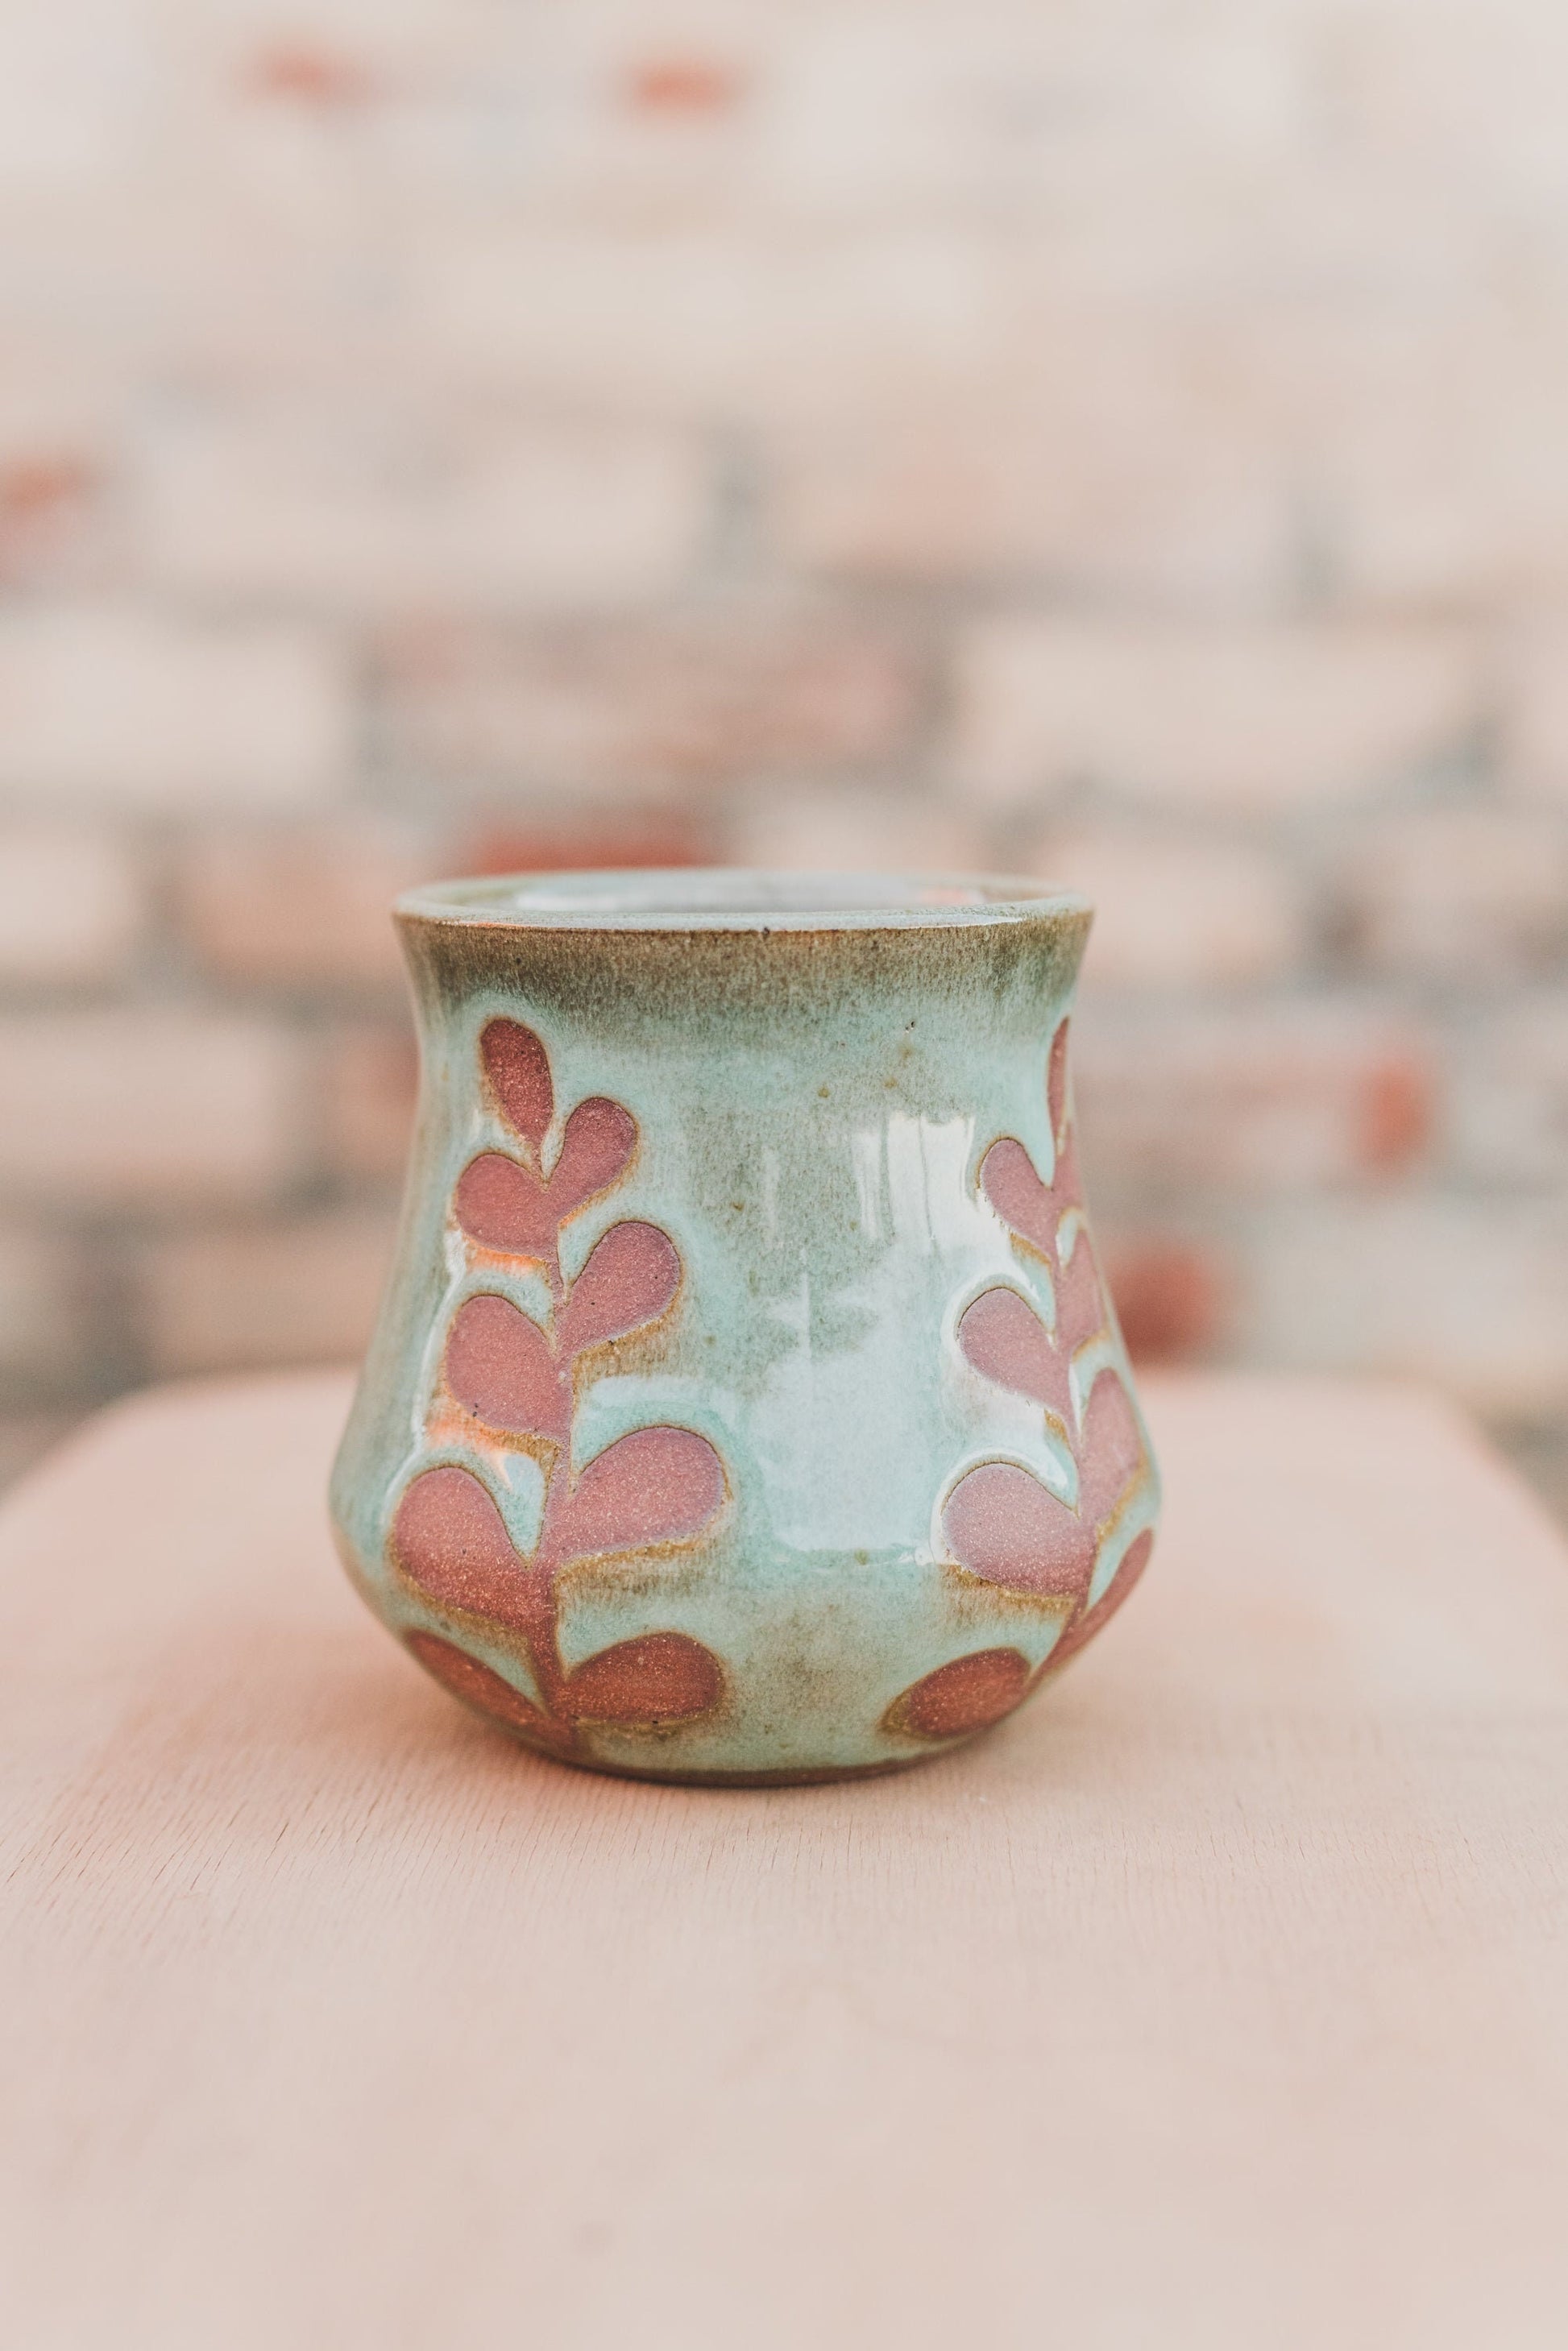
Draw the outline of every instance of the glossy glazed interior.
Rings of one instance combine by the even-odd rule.
[[[790,926],[815,929],[899,925],[950,926],[955,921],[1004,922],[1085,908],[1078,895],[1024,877],[877,872],[786,872],[695,868],[487,877],[432,885],[409,893],[398,904],[404,917],[452,923],[575,927],[601,923],[619,928]]]

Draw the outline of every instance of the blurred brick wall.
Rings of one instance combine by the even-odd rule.
[[[1504,1416],[1551,1417],[1568,1390],[1568,16],[1550,0],[905,0],[903,5],[367,0],[15,3],[0,37],[0,1406],[47,1414],[147,1376],[350,1354],[366,1326],[394,1198],[413,1071],[384,904],[413,878],[478,866],[596,860],[1000,864],[1083,883],[1102,904],[1082,1025],[1080,1089],[1098,1207],[1132,1335],[1146,1353],[1427,1370]]]

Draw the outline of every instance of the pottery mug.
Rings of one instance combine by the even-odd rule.
[[[417,1133],[392,1269],[332,1483],[333,1517],[346,1566],[373,1609],[438,1682],[541,1753],[608,1771],[682,1781],[801,1781],[890,1769],[936,1752],[1003,1718],[1088,1639],[1132,1588],[1150,1552],[1158,1499],[1156,1471],[1084,1218],[1066,1061],[1069,1009],[1091,914],[1078,896],[1015,880],[694,872],[488,878],[414,891],[395,910],[415,995],[423,1068]]]

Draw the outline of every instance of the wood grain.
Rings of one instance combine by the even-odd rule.
[[[1141,1593],[1052,1694],[973,1749],[893,1780],[802,1791],[689,1792],[596,1779],[531,1759],[457,1710],[360,1610],[329,1554],[320,1493],[347,1387],[319,1377],[154,1394],[102,1416],[0,1512],[0,1839],[5,1857],[0,2126],[4,2342],[37,2351],[424,2351],[470,2342],[570,2346],[1031,2346],[1438,2351],[1560,2346],[1568,2300],[1568,1558],[1533,1504],[1445,1406],[1394,1389],[1213,1380],[1154,1384],[1148,1399],[1170,1489],[1167,1530]]]

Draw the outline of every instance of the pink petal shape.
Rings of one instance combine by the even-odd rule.
[[[1093,1637],[1109,1616],[1120,1607],[1142,1575],[1153,1550],[1153,1531],[1145,1530],[1128,1548],[1108,1588],[1093,1604],[1075,1619],[1051,1649],[1043,1671],[1051,1673]]]
[[[1040,1404],[1066,1424],[1071,1411],[1068,1355],[1057,1348],[1033,1307],[1015,1290],[999,1286],[985,1292],[964,1312],[957,1332],[960,1348],[972,1367],[995,1383]]]
[[[520,1621],[524,1569],[493,1499],[476,1477],[455,1466],[443,1466],[417,1476],[404,1493],[394,1520],[391,1548],[403,1573],[437,1604],[507,1624]]]
[[[559,1743],[559,1732],[541,1710],[498,1675],[454,1645],[423,1631],[408,1634],[405,1644],[424,1668],[453,1695],[477,1712],[551,1744]]]
[[[444,1368],[448,1386],[460,1403],[494,1428],[564,1442],[568,1434],[570,1409],[559,1366],[540,1327],[505,1298],[486,1293],[468,1298],[454,1319],[446,1343]]]
[[[1005,1225],[1049,1261],[1053,1257],[1060,1208],[1052,1194],[1044,1186],[1024,1145],[1009,1136],[995,1143],[986,1155],[980,1169],[980,1188]]]
[[[466,1234],[484,1247],[537,1259],[549,1259],[554,1256],[558,1215],[537,1175],[519,1162],[499,1153],[485,1153],[465,1167],[456,1187],[455,1206],[458,1222]]]
[[[1145,1466],[1144,1442],[1124,1383],[1113,1370],[1099,1374],[1085,1409],[1079,1449],[1080,1514],[1089,1527],[1101,1527]]]
[[[668,1235],[647,1222],[629,1221],[612,1227],[595,1246],[572,1286],[557,1324],[558,1341],[563,1354],[570,1358],[601,1343],[627,1335],[663,1314],[675,1295],[681,1278],[681,1261]]]
[[[568,1677],[564,1696],[565,1710],[576,1720],[643,1727],[688,1719],[711,1712],[722,1695],[723,1678],[717,1658],[703,1644],[684,1634],[666,1632],[634,1637],[595,1654]]]
[[[953,1738],[986,1729],[1011,1712],[1027,1694],[1030,1667],[1019,1650],[1008,1646],[987,1649],[957,1658],[922,1678],[901,1695],[883,1717],[883,1728],[899,1734],[931,1739]]]
[[[1049,1054],[1047,1081],[1047,1102],[1051,1134],[1058,1154],[1061,1151],[1065,1135],[1067,1117],[1067,1060],[1070,1023],[1065,1018],[1054,1031]]]
[[[592,1097],[580,1103],[567,1119],[561,1150],[548,1186],[552,1215],[557,1227],[618,1180],[631,1161],[637,1144],[637,1123],[623,1106],[604,1097]]]
[[[1106,1317],[1103,1294],[1098,1267],[1087,1231],[1080,1225],[1074,1237],[1071,1255],[1057,1259],[1055,1288],[1056,1291],[1057,1335],[1064,1356],[1069,1358],[1106,1327]]]
[[[483,1064],[505,1118],[538,1157],[553,1113],[553,1093],[549,1056],[541,1040],[530,1029],[509,1019],[491,1019],[481,1033],[480,1047]]]
[[[952,1491],[944,1516],[944,1531],[954,1558],[971,1573],[1010,1590],[1041,1595],[1082,1598],[1087,1593],[1095,1555],[1094,1532],[1030,1473],[1018,1465],[989,1461],[970,1471]]]
[[[715,1447],[695,1432],[675,1426],[658,1426],[637,1430],[612,1444],[587,1465],[553,1521],[549,1540],[550,1555],[559,1563],[602,1554],[617,1554],[688,1540],[702,1531],[720,1508],[725,1493],[724,1472]]]

